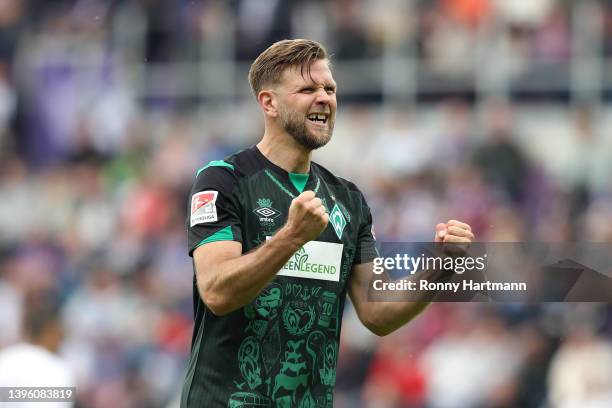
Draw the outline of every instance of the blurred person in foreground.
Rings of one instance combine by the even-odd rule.
[[[13,389],[19,389],[23,387],[75,387],[76,379],[72,368],[57,354],[64,337],[64,331],[59,312],[59,306],[54,302],[36,300],[26,302],[26,308],[22,324],[22,328],[24,341],[6,348],[0,351],[0,387],[9,387]],[[74,405],[70,402],[0,402],[0,407],[29,407],[34,405],[44,407],[70,408]]]
[[[309,40],[285,40],[273,44],[254,61],[249,72],[249,82],[264,115],[265,133],[257,145],[207,165],[198,171],[191,193],[191,208],[188,223],[189,251],[194,263],[194,299],[195,323],[191,353],[180,406],[233,407],[332,407],[342,315],[347,291],[362,323],[375,334],[384,336],[399,328],[422,311],[427,304],[426,300],[415,302],[369,302],[366,289],[372,276],[373,260],[377,255],[370,210],[363,195],[354,184],[336,176],[310,159],[312,151],[325,145],[332,136],[337,105],[336,89],[327,52],[320,44]],[[468,224],[452,220],[436,225],[435,242],[468,243],[475,239]],[[427,271],[420,277],[432,280],[445,278],[448,272]]]

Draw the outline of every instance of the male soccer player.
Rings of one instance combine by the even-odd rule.
[[[325,49],[317,42],[299,39],[277,42],[264,51],[252,64],[249,74],[251,88],[264,114],[265,130],[262,140],[256,145],[222,160],[211,162],[199,170],[192,190],[188,223],[189,253],[193,258],[195,272],[194,283],[195,321],[192,348],[182,398],[182,407],[332,407],[342,314],[347,290],[362,323],[377,335],[386,335],[406,323],[424,308],[425,303],[394,302],[369,302],[363,287],[372,276],[372,260],[376,255],[370,210],[362,194],[354,184],[336,176],[310,159],[312,151],[325,145],[332,136],[337,105],[336,86]],[[470,243],[474,238],[468,225],[455,221],[436,225],[436,242]]]

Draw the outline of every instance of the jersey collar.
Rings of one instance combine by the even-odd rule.
[[[272,179],[281,184],[286,193],[293,197],[295,197],[301,193],[299,192],[291,180],[288,172],[279,166],[270,161],[256,146],[252,147],[253,152],[264,168],[272,172],[272,174],[267,173]],[[312,190],[316,193],[320,184],[320,180],[315,167],[311,161],[309,176],[305,185],[303,191]]]

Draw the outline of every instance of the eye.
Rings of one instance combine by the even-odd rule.
[[[325,91],[330,95],[332,95],[336,93],[336,88],[332,86],[327,86],[326,88],[325,86]]]
[[[302,88],[301,91],[302,93],[306,93],[308,94],[314,92],[314,88],[310,87],[304,87],[306,88]]]

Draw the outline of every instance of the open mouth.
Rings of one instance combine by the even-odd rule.
[[[313,113],[306,116],[308,120],[317,124],[322,125],[326,124],[328,120],[328,115],[324,113]]]

